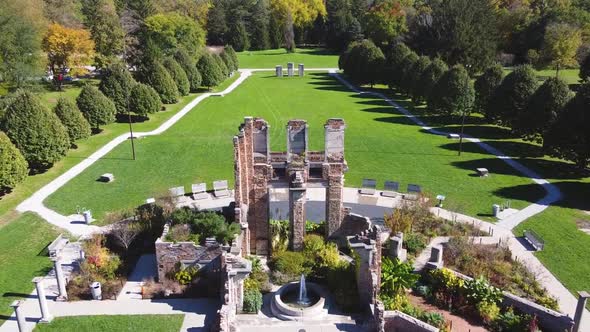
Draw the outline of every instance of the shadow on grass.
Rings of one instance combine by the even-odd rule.
[[[561,190],[564,195],[564,198],[558,202],[552,203],[552,205],[567,208],[589,211],[590,209],[590,202],[587,197],[590,197],[590,183],[586,182],[579,182],[562,181],[558,182],[551,182]],[[525,185],[521,185],[510,187],[501,188],[495,191],[494,194],[511,199],[524,199],[521,197],[526,197],[530,192],[535,190],[541,186],[534,184],[529,184]]]
[[[525,158],[531,158],[542,157],[544,156],[541,147],[524,142],[516,141],[493,141],[488,143],[508,156],[513,156]],[[462,151],[474,153],[488,153],[476,143],[464,140],[462,146]],[[455,140],[451,143],[440,145],[441,148],[453,151],[459,151],[459,144],[458,140]]]

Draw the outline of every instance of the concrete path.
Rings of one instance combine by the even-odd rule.
[[[135,267],[124,286],[117,297],[118,300],[127,300],[132,299],[141,300],[142,296],[141,289],[144,283],[143,281],[150,278],[157,279],[157,263],[155,254],[147,254],[141,256],[137,262]]]

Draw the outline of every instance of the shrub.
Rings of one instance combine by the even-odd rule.
[[[97,131],[101,125],[109,124],[115,121],[116,108],[114,103],[109,99],[97,88],[90,85],[85,85],[77,99],[77,103],[78,107],[93,129],[94,127]]]
[[[467,298],[471,303],[476,304],[483,302],[492,303],[499,303],[502,299],[503,295],[501,290],[495,287],[490,285],[486,279],[482,277],[465,281],[463,287],[465,291]]]
[[[215,54],[212,55],[214,59],[221,71],[222,75],[220,78],[220,82],[222,81],[229,76],[230,72],[230,70],[219,55]]]
[[[426,237],[421,234],[417,233],[409,233],[405,236],[404,240],[404,244],[408,252],[408,253],[416,255],[426,248],[427,244],[427,240]]]
[[[69,139],[66,130],[55,114],[44,106],[38,98],[31,93],[26,91],[20,91],[12,98],[12,102],[8,107],[4,116],[3,127],[5,133],[19,150],[27,161],[30,168],[45,168],[60,160],[66,153],[70,145]]]
[[[382,259],[381,280],[381,291],[387,295],[392,296],[405,293],[405,290],[412,288],[418,279],[420,275],[413,273],[414,269],[410,262],[403,262],[398,259],[391,260],[390,258],[386,257]]]
[[[13,144],[5,133],[0,131],[0,160],[3,160],[0,164],[0,193],[5,190],[14,188],[19,183],[25,179],[28,173],[27,162],[21,153],[14,144]]]
[[[182,285],[186,285],[191,283],[195,276],[197,276],[198,272],[197,268],[191,267],[187,267],[189,268],[182,269],[175,273],[174,278],[177,281]]]
[[[477,311],[480,316],[485,324],[489,324],[497,318],[500,313],[500,309],[496,303],[492,303],[484,301],[476,304]]]
[[[226,54],[231,58],[233,66],[233,71],[237,70],[239,67],[239,61],[236,53],[234,49],[231,45],[229,45],[224,48],[224,53],[228,53]]]
[[[104,72],[103,77],[99,86],[100,91],[106,96],[113,101],[118,113],[127,113],[130,99],[131,89],[136,83],[124,64],[115,64],[111,66]]]
[[[157,92],[150,86],[141,83],[137,83],[132,89],[131,92],[131,101],[129,110],[137,115],[146,116],[150,114],[158,112],[162,108],[162,104]]]
[[[83,244],[85,255],[86,253],[86,258],[82,264],[81,268],[84,272],[88,273],[91,278],[102,278],[106,280],[111,280],[115,279],[117,270],[118,270],[121,264],[120,258],[104,246],[105,238],[103,234],[94,236]]]
[[[167,69],[170,75],[176,84],[179,93],[183,96],[188,95],[190,88],[190,83],[186,73],[176,60],[174,58],[168,57],[163,62],[164,67]]]
[[[233,63],[233,60],[229,54],[224,50],[225,51],[221,52],[220,56],[222,60],[226,66],[229,72],[232,73],[235,71],[236,67]]]
[[[339,67],[344,70],[345,74],[360,84],[376,84],[382,80],[382,72],[385,61],[385,58],[381,50],[370,40],[362,40],[364,41],[351,43],[346,51],[339,57]]]
[[[358,297],[359,298],[357,286],[356,270],[354,265],[344,261],[341,261],[338,265],[327,270],[326,277],[326,282],[331,293],[337,305],[344,311],[353,312],[359,309]]]
[[[258,313],[262,307],[263,299],[262,295],[260,291],[256,289],[247,289],[244,291],[243,308],[243,312],[254,313]]]
[[[527,331],[531,320],[531,316],[516,314],[510,307],[506,312],[499,314],[495,320],[490,324],[490,330],[495,332],[516,331]]]
[[[404,294],[395,294],[391,295],[383,293],[380,294],[380,299],[383,303],[385,310],[400,310],[405,307],[408,306],[409,302],[407,296]]]
[[[189,82],[191,92],[196,92],[201,85],[202,80],[201,75],[197,69],[195,61],[192,59],[186,50],[182,49],[178,49],[174,56],[175,59],[185,72]]]
[[[303,253],[309,262],[313,264],[314,273],[317,275],[325,275],[325,270],[338,265],[340,261],[339,252],[337,246],[333,243],[325,243],[323,237],[315,234],[310,234],[305,236]]]
[[[209,211],[194,211],[189,208],[183,208],[174,211],[170,217],[174,229],[174,225],[188,225],[186,226],[193,235],[198,235],[198,239],[203,242],[209,237],[215,237],[216,240],[221,243],[230,243],[240,231],[239,225],[235,223],[228,224],[224,217],[217,213]],[[191,237],[191,241],[196,238]]]
[[[311,264],[302,252],[283,251],[276,254],[272,257],[272,265],[278,274],[273,274],[273,278],[278,276],[280,280],[275,280],[279,283],[283,283],[298,280],[302,274],[307,276],[311,271]]]
[[[91,129],[89,124],[74,102],[67,98],[60,97],[54,111],[61,122],[66,129],[71,144],[80,139],[84,139],[89,137],[91,133]]]
[[[202,55],[197,64],[197,68],[202,78],[202,85],[209,88],[216,86],[221,83],[222,77],[223,75],[215,59],[208,52]]]
[[[162,64],[158,62],[152,61],[141,70],[141,74],[143,82],[149,85],[157,91],[162,102],[168,104],[172,104],[178,102],[178,89],[174,80],[170,74]]]

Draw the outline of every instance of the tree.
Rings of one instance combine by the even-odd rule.
[[[404,58],[413,52],[403,43],[399,42],[391,46],[387,52],[386,57],[385,71],[386,71],[387,82],[390,87],[398,87],[401,81],[400,77],[401,69],[400,65]]]
[[[229,29],[227,24],[225,11],[224,4],[222,0],[215,0],[212,4],[212,8],[208,11],[207,30],[207,40],[208,44],[217,45],[223,45],[227,43],[227,41],[225,38],[227,33]]]
[[[488,114],[488,108],[490,99],[498,87],[501,83],[503,78],[503,69],[501,65],[496,64],[486,69],[484,73],[477,78],[474,84],[475,92],[475,104],[474,111],[486,115]],[[495,107],[495,105],[490,105],[491,107]]]
[[[184,48],[191,54],[195,54],[199,48],[205,45],[205,32],[198,23],[188,17],[178,13],[170,12],[172,13],[156,14],[145,19],[145,27],[147,38],[152,40],[165,54],[171,55],[180,47]]]
[[[157,91],[162,102],[166,104],[172,104],[178,102],[178,89],[172,77],[162,64],[156,61],[152,61],[140,70],[143,83],[148,84]]]
[[[372,85],[379,82],[382,76],[382,70],[385,62],[385,58],[381,50],[370,40],[364,40],[360,42],[353,42],[346,51],[341,56],[339,60],[339,66],[343,69],[345,74],[355,81],[360,84],[370,84]]]
[[[250,43],[251,43],[250,48],[254,50],[264,50],[270,48],[270,36],[269,32],[270,16],[270,5],[268,0],[258,0],[252,8],[250,16],[251,18],[249,26]]]
[[[202,79],[200,74],[196,67],[196,63],[195,62],[184,49],[178,49],[174,56],[175,59],[182,68],[186,74],[187,78],[189,82],[191,92],[196,92],[201,84]]]
[[[417,93],[421,95],[427,101],[429,97],[436,84],[442,75],[448,70],[448,66],[439,58],[435,58],[424,71],[420,76],[418,83],[415,87],[418,91]]]
[[[278,26],[283,27],[284,39],[288,51],[294,51],[294,40],[293,27],[304,28],[313,22],[319,16],[326,16],[326,10],[323,0],[309,0],[305,1],[295,0],[270,0],[272,14]]]
[[[231,45],[229,45],[224,48],[224,53],[226,53],[229,57],[230,58],[233,65],[233,71],[238,70],[239,66],[239,61],[237,55],[235,51]]]
[[[45,5],[43,7],[45,16],[49,22],[57,23],[70,28],[79,28],[82,24],[82,20],[83,16],[81,12],[81,3],[77,0],[44,0]]]
[[[0,165],[0,193],[8,191],[12,189],[26,178],[28,171],[27,162],[17,147],[13,144],[5,133],[0,131],[0,158],[3,162]]]
[[[176,84],[179,93],[182,96],[188,95],[190,88],[190,83],[188,79],[187,75],[183,69],[174,58],[170,57],[164,58],[163,64]]]
[[[21,91],[13,97],[12,102],[8,107],[5,114],[3,124],[3,129],[6,134],[21,152],[28,163],[30,168],[35,169],[45,169],[61,159],[66,153],[70,145],[66,130],[60,122],[59,118],[42,104],[38,97],[27,91]]]
[[[221,82],[226,79],[229,75],[230,71],[222,59],[218,54],[213,54],[212,56],[220,69],[221,73],[221,77],[220,75],[219,80]]]
[[[226,66],[230,72],[231,73],[233,73],[235,71],[236,67],[233,62],[233,60],[229,54],[225,50],[220,53],[220,57],[223,61]]]
[[[475,96],[475,92],[468,73],[464,67],[460,65],[456,65],[442,75],[438,81],[431,95],[429,102],[429,108],[433,111],[440,114],[461,116],[469,114],[472,110]]]
[[[121,221],[114,225],[110,233],[114,238],[119,245],[127,251],[128,251],[130,245],[141,232],[141,228],[139,224],[133,222],[125,221]]]
[[[580,66],[579,77],[580,77],[582,81],[589,81],[590,79],[590,52],[584,59],[582,62]]]
[[[563,80],[556,78],[549,78],[539,87],[531,97],[526,109],[526,111],[518,121],[516,130],[527,139],[542,142],[547,133],[560,116],[566,104],[574,96],[567,84]]]
[[[138,115],[142,116],[146,116],[150,114],[158,112],[162,108],[162,104],[159,97],[157,92],[151,87],[145,84],[139,83],[132,88],[131,93],[131,98],[130,111]]]
[[[123,53],[125,40],[124,41],[125,34],[121,25],[119,17],[113,0],[82,0],[82,12],[85,16],[85,24],[89,29],[95,45],[96,55],[95,62],[100,69],[112,63],[117,57]]]
[[[580,88],[574,98],[568,102],[563,112],[549,131],[544,138],[544,149],[552,156],[572,161],[581,169],[585,168],[590,161],[590,117],[588,117],[588,109],[590,109],[590,83],[586,82]]]
[[[129,72],[124,64],[116,63],[108,67],[104,72],[99,88],[104,94],[114,102],[118,113],[124,114],[128,112],[129,98],[132,87],[137,83]]]
[[[409,95],[412,87],[409,79],[412,75],[412,71],[411,69],[414,65],[419,59],[419,57],[415,52],[411,52],[402,60],[400,64],[394,72],[394,74],[398,76],[397,80],[399,80],[399,84],[397,86],[403,94]]]
[[[377,45],[381,45],[392,42],[396,38],[407,31],[406,18],[406,12],[405,7],[410,6],[412,1],[404,0],[376,0],[366,14],[364,22],[364,31],[366,31],[369,38],[374,41]]]
[[[73,101],[64,97],[60,97],[54,109],[54,111],[57,116],[66,130],[71,144],[73,144],[78,140],[88,138],[91,134],[91,129],[89,124]]]
[[[202,55],[197,64],[197,70],[201,73],[202,79],[202,85],[209,88],[216,86],[221,83],[221,78],[223,75],[218,65],[213,56],[208,53]]]
[[[494,105],[490,104],[486,113],[488,118],[501,124],[512,128],[515,123],[522,115],[525,111],[530,98],[538,87],[537,77],[530,65],[523,65],[518,67],[504,78],[501,83],[495,91],[490,101],[493,101]]]
[[[240,20],[230,25],[228,43],[234,47],[238,51],[244,51],[250,49],[250,42],[249,38],[244,22]]]
[[[350,42],[362,40],[362,36],[358,36],[361,32],[360,22],[355,18],[351,11],[351,3],[347,0],[327,0],[326,5],[327,14],[326,21],[325,38],[327,46],[332,49],[339,50],[345,49]]]
[[[69,28],[54,23],[49,26],[42,42],[43,51],[47,53],[48,62],[54,76],[54,81],[58,87],[61,87],[61,81],[59,81],[59,74],[65,74],[67,69],[90,64],[94,55],[94,43],[90,37],[90,33],[86,30]]]
[[[431,9],[423,11],[413,20],[415,24],[409,28],[413,33],[409,39],[411,45],[422,53],[432,56],[440,56],[449,65],[462,64],[472,73],[480,71],[489,66],[495,59],[498,46],[498,38],[497,15],[492,0],[482,0],[478,1],[468,0],[449,0],[432,2]]]
[[[87,85],[82,88],[81,94],[77,98],[77,103],[78,107],[90,125],[95,131],[99,131],[101,125],[109,124],[115,121],[115,115],[117,111],[114,103],[108,98],[97,88],[91,85]]]
[[[546,28],[543,48],[542,52],[544,56],[556,70],[556,77],[558,76],[560,68],[577,65],[576,56],[576,52],[582,43],[582,35],[581,30],[565,23],[555,23],[550,25]]]
[[[411,75],[407,79],[411,88],[410,89],[411,96],[413,101],[418,104],[423,102],[426,96],[422,94],[421,77],[424,73],[431,63],[430,59],[426,56],[421,56],[418,60],[413,66],[411,70],[412,71]]]

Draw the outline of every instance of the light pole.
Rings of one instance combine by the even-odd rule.
[[[130,136],[132,151],[132,157],[135,162],[136,159],[136,155],[134,145],[134,139],[133,135],[132,122],[129,106],[130,106],[129,101],[129,97],[130,91],[127,91],[125,95],[126,97],[126,104],[128,119],[129,124]],[[123,56],[124,58],[123,63],[124,61],[124,70],[128,70],[127,66],[126,45],[126,41],[125,39],[124,46],[124,52]]]
[[[467,111],[463,111],[462,114],[462,119],[460,136],[459,147],[458,156],[461,156],[462,150],[462,144],[464,132],[465,119]]]

